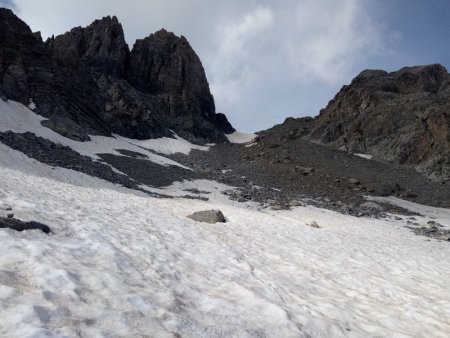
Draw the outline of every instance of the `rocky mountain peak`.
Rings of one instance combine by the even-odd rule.
[[[409,67],[405,67],[394,73],[397,87],[399,92],[405,94],[419,92],[427,92],[434,93],[438,92],[442,84],[450,78],[446,68],[439,64],[434,64],[432,65]]]
[[[143,39],[137,40],[131,52],[126,43],[122,26],[115,16],[108,16],[94,22],[86,27],[76,27],[62,35],[50,38],[44,44],[37,34],[33,34],[27,25],[9,10],[1,9],[0,14],[0,96],[4,99],[13,99],[27,105],[31,97],[37,106],[36,112],[48,118],[45,125],[68,137],[78,140],[87,140],[89,135],[109,135],[113,133],[132,138],[142,139],[172,135],[172,131],[193,142],[227,142],[224,133],[230,133],[234,131],[224,115],[215,113],[215,106],[201,61],[186,39],[163,29]]]
[[[18,43],[25,39],[29,39],[33,37],[33,34],[31,30],[27,25],[27,24],[17,17],[10,9],[4,8],[0,8],[0,20],[2,24],[0,26],[0,43],[14,43],[14,39]]]
[[[107,16],[99,20],[95,20],[92,24],[85,28],[77,27],[66,33],[55,38],[51,43],[56,61],[61,65],[72,68],[82,65],[96,72],[101,72],[116,75],[123,75],[125,72],[125,66],[126,60],[129,50],[125,40],[122,26],[116,17]]]
[[[150,91],[163,92],[167,91],[181,93],[184,91],[199,92],[204,92],[209,87],[203,67],[200,60],[188,42],[184,37],[178,37],[173,33],[162,29],[154,33],[143,39],[137,40],[131,52],[129,69],[130,73],[130,80],[139,87],[144,88]]]

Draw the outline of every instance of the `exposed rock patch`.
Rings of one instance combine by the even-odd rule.
[[[13,218],[9,218],[1,217],[0,215],[0,228],[8,228],[12,229],[16,231],[35,230],[40,230],[48,235],[51,231],[50,227],[44,224],[38,222],[32,221],[28,222],[24,222],[20,220]]]
[[[0,141],[11,148],[21,152],[29,157],[46,164],[73,170],[84,173],[91,176],[100,178],[113,183],[118,184],[131,189],[138,189],[138,184],[126,176],[116,173],[106,164],[93,160],[89,157],[81,155],[70,148],[69,147],[54,143],[46,139],[39,137],[32,133],[28,132],[22,134],[11,132],[0,132]]]

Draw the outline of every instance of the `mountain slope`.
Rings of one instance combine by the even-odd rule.
[[[450,177],[450,76],[442,65],[430,65],[428,66],[407,67],[395,72],[389,73],[379,70],[367,70],[358,75],[348,86],[344,86],[315,119],[287,119],[283,125],[269,130],[276,134],[289,133],[291,138],[302,138],[353,153],[360,153],[370,155],[375,159],[391,162],[395,164],[414,166],[431,178],[438,181],[448,181]]]
[[[413,165],[426,172],[432,177],[450,179],[450,76],[445,68],[439,65],[432,65],[406,68],[390,73],[375,71],[366,71],[357,76],[348,87],[344,87],[320,114],[315,123],[315,128],[310,138],[339,148],[343,147],[350,152],[371,154],[376,158],[387,160],[395,163]]]
[[[115,17],[106,17],[85,28],[78,27],[60,36],[50,38],[44,43],[38,33],[32,33],[28,26],[7,9],[0,9],[0,96],[4,99],[12,99],[27,105],[31,99],[37,113],[48,118],[45,125],[65,136],[82,141],[88,140],[90,135],[109,135],[113,133],[136,139],[145,139],[172,135],[171,130],[188,140],[200,142],[228,142],[224,134],[234,131],[223,114],[216,114],[214,101],[200,60],[184,37],[179,38],[172,33],[162,30],[142,40],[137,40],[131,52],[125,42],[122,26]]]

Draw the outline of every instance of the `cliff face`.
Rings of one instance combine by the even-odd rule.
[[[430,65],[428,66],[407,67],[392,73],[368,70],[361,73],[349,85],[344,87],[320,114],[314,123],[313,131],[308,138],[354,153],[371,154],[376,158],[400,164],[412,165],[425,172],[432,178],[448,180],[450,176],[449,156],[450,152],[450,76],[442,65]]]
[[[450,181],[450,76],[442,65],[429,65],[406,68],[390,73],[380,70],[366,70],[359,74],[348,86],[344,86],[316,118],[287,119],[282,125],[276,126],[268,131],[289,139],[301,138],[327,145],[333,148],[355,153],[371,154],[375,159],[391,162],[396,164],[412,166],[426,174],[429,178],[439,181]]]
[[[37,107],[36,112],[49,118],[45,125],[68,137],[79,140],[87,140],[89,134],[109,135],[115,133],[128,137],[142,139],[172,135],[171,130],[189,140],[197,142],[219,142],[226,141],[224,134],[234,131],[224,115],[215,113],[214,101],[200,60],[184,37],[178,37],[163,30],[137,41],[130,52],[125,40],[122,27],[116,17],[107,17],[95,21],[86,28],[77,27],[66,33],[43,42],[39,34],[32,33],[28,26],[7,9],[0,9],[0,94],[3,99],[14,99],[27,105],[32,98]]]

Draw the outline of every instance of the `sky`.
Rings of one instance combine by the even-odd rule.
[[[439,63],[450,69],[450,0],[282,0],[235,0],[221,1],[199,0],[82,0],[72,1],[50,0],[0,0],[0,5],[10,8],[35,31],[41,31],[44,38],[63,33],[76,26],[88,26],[93,20],[109,15],[116,15],[123,26],[126,39],[131,48],[136,40],[163,28],[186,37],[202,61],[216,104],[216,111],[225,113],[235,128],[242,131],[253,132],[269,128],[288,117],[315,116],[341,88],[364,69],[381,69],[393,71],[406,66]]]

